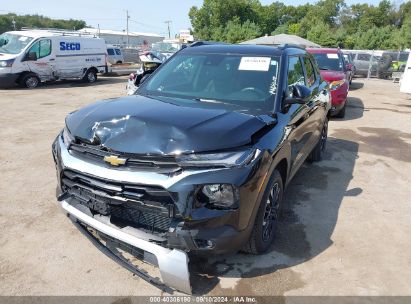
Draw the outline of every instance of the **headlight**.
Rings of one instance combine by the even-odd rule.
[[[345,82],[345,80],[340,80],[336,81],[332,81],[330,84],[330,90],[335,90],[342,86]]]
[[[11,60],[0,61],[0,66],[3,67],[12,67],[13,62],[14,64],[14,59],[9,59]]]
[[[204,203],[212,208],[223,209],[235,208],[239,199],[239,189],[230,184],[210,184],[201,186],[198,192],[197,199],[200,204]]]
[[[64,143],[66,147],[69,147],[71,143],[75,140],[74,138],[68,130],[67,127],[65,127],[62,132],[62,138]]]
[[[179,165],[183,166],[202,167],[237,167],[245,165],[249,163],[258,157],[261,151],[257,149],[249,149],[241,151],[235,151],[216,153],[204,153],[184,155],[177,157],[176,159]]]

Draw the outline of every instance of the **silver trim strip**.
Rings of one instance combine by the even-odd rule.
[[[68,202],[64,200],[60,202],[60,204],[64,211],[87,225],[109,236],[155,255],[157,259],[163,283],[166,285],[191,295],[191,289],[188,265],[188,255],[183,251],[175,249],[168,249],[128,234],[120,230],[107,225],[97,220],[82,212],[68,203]]]
[[[166,175],[153,172],[130,171],[122,169],[123,168],[113,169],[104,167],[82,160],[71,155],[67,149],[60,136],[59,137],[59,143],[61,154],[61,159],[63,168],[71,169],[105,179],[122,182],[131,183],[162,186],[166,189],[188,176],[201,173],[215,171],[224,170],[224,168],[218,169],[188,170],[185,170],[181,173],[172,177]]]

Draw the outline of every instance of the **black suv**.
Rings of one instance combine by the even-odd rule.
[[[236,45],[198,45],[179,51],[142,83],[135,95],[97,102],[68,115],[65,128],[55,141],[52,148],[58,175],[58,201],[79,229],[106,253],[135,273],[155,284],[162,284],[134,266],[118,252],[123,250],[159,266],[164,284],[186,292],[190,291],[187,253],[208,254],[220,254],[242,250],[255,254],[267,252],[276,234],[276,227],[285,187],[306,159],[317,161],[321,159],[326,144],[330,97],[327,85],[322,79],[311,55],[302,49],[288,46],[279,47]]]

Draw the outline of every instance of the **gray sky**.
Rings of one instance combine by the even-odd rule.
[[[66,1],[46,0],[26,1],[18,0],[14,1],[10,0],[0,0],[0,14],[11,12],[19,14],[39,14],[55,18],[69,19],[69,18],[85,20],[89,26],[97,27],[99,23],[101,29],[105,29],[122,30],[126,28],[126,10],[129,10],[130,20],[129,25],[130,31],[148,32],[161,34],[167,36],[167,27],[164,21],[168,20],[172,21],[171,27],[172,37],[182,29],[186,29],[190,27],[190,22],[188,16],[189,8],[194,5],[200,7],[203,1],[201,0],[148,0],[144,1],[138,0],[117,0],[113,1],[91,0],[74,0]],[[366,0],[360,1],[350,0],[346,0],[346,4],[359,3],[379,4],[379,0]],[[283,3],[296,5],[308,2],[312,3],[317,1],[304,1],[288,0]],[[268,4],[274,2],[267,0],[260,0],[262,4]]]

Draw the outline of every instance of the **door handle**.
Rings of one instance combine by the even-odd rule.
[[[55,59],[51,59],[48,61],[55,61]]]

